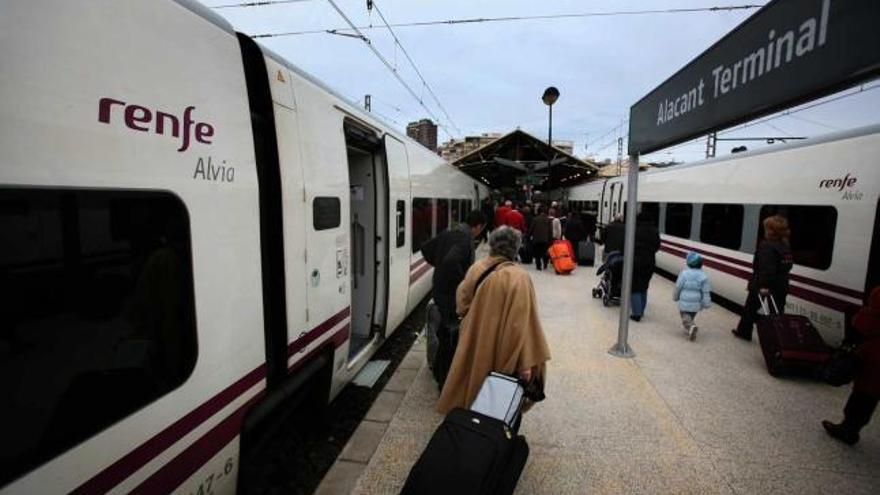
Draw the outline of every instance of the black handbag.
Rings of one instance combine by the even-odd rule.
[[[857,365],[854,345],[843,345],[835,350],[827,363],[821,368],[821,379],[825,382],[833,386],[842,386],[851,383],[854,379]]]

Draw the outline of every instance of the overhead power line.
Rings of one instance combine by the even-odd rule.
[[[599,137],[592,140],[586,144],[588,151],[592,145],[600,141],[611,134],[620,129],[628,122],[628,119],[624,119],[621,123],[613,127]]]
[[[333,0],[327,0],[330,4],[349,25],[356,34],[355,37],[361,39],[374,54],[386,67],[428,114],[444,131],[449,137],[455,137],[440,119],[427,107],[423,101],[401,76],[395,67],[374,47],[372,43],[336,4]]]
[[[680,14],[706,12],[726,12],[742,10],[751,10],[763,7],[763,5],[747,4],[741,5],[720,6],[699,8],[691,8],[597,12],[519,16],[491,17],[438,20],[420,21],[390,24],[389,27],[420,27],[442,25],[448,26],[452,25],[543,20],[622,16],[633,16],[659,14]],[[382,26],[357,26],[351,25],[349,29],[344,27],[339,28],[293,31],[273,33],[265,33],[252,35],[253,38],[259,38],[319,34],[337,34],[342,31],[380,29]]]
[[[430,86],[425,79],[406,49],[399,40],[392,28],[379,8],[378,4],[373,0],[372,7],[378,14],[396,43],[399,47],[412,67],[433,100],[446,117],[447,120],[459,135],[461,131],[455,123]]]
[[[279,4],[300,3],[298,2],[309,1],[307,0],[277,0],[273,1],[259,1],[239,3],[222,5],[214,6],[210,8],[217,9],[237,8],[242,7],[258,7],[269,6]]]

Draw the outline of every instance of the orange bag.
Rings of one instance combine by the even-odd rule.
[[[573,259],[571,245],[569,241],[561,240],[556,240],[547,251],[552,263],[557,274],[568,274],[572,272],[576,265]]]

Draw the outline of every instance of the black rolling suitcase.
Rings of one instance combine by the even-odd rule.
[[[528,457],[529,450],[526,441],[502,421],[473,411],[457,408],[449,413],[442,424],[438,427],[422,454],[410,472],[401,495],[503,495],[512,494]]]
[[[529,449],[525,438],[517,434],[524,399],[527,393],[517,378],[493,372],[486,379],[470,410],[458,408],[452,410],[437,429],[420,457],[411,470],[401,495],[508,495],[513,493],[528,457]]]
[[[830,359],[833,351],[825,342],[807,317],[799,315],[789,315],[780,313],[774,300],[770,297],[774,312],[770,312],[766,299],[760,299],[765,316],[757,319],[756,325],[761,348],[768,371],[773,377],[788,373],[816,375]]]
[[[527,241],[524,241],[521,246],[519,252],[519,257],[521,262],[527,264],[532,263],[533,259],[533,255],[532,250],[531,243]]]
[[[578,243],[577,248],[577,263],[581,266],[593,266],[595,258],[595,244],[589,240],[583,240]]]

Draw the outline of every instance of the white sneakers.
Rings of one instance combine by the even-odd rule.
[[[690,341],[695,341],[698,330],[698,328],[696,325],[692,324],[689,328],[687,334],[688,332],[688,337]]]

